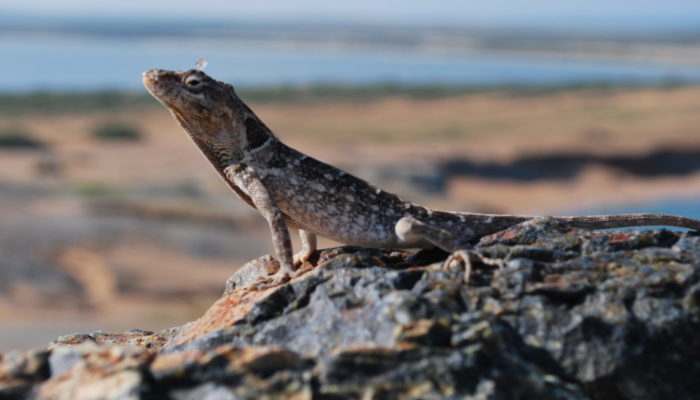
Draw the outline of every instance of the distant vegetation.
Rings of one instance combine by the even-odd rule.
[[[94,92],[78,92],[70,93],[48,92],[35,92],[23,94],[0,94],[0,114],[25,114],[29,113],[44,114],[91,111],[96,110],[128,109],[139,108],[146,106],[154,106],[158,104],[151,96],[145,93],[135,93],[112,91],[98,91]]]
[[[105,122],[94,127],[91,131],[92,136],[100,140],[123,141],[137,141],[141,139],[143,135],[135,126],[121,122]]]
[[[344,100],[359,101],[398,96],[425,99],[446,97],[485,92],[501,92],[513,95],[537,95],[569,90],[590,89],[610,89],[644,87],[666,88],[680,86],[679,82],[669,81],[655,86],[629,84],[625,85],[590,82],[577,84],[544,86],[512,85],[479,86],[423,85],[377,84],[357,86],[322,84],[303,86],[277,86],[253,88],[238,88],[237,93],[246,101],[262,103],[279,102],[306,102],[336,100]],[[158,102],[145,92],[140,93],[113,91],[99,91],[95,92],[36,92],[25,94],[0,94],[0,115],[31,114],[50,114],[110,110],[128,110],[159,106]]]
[[[99,197],[114,196],[120,192],[118,188],[109,185],[103,182],[88,182],[77,184],[74,189],[77,193],[83,196],[90,197]]]
[[[649,87],[662,88],[677,87],[681,84],[672,80],[658,85],[612,84],[596,82],[586,82],[577,84],[532,86],[526,85],[461,86],[457,85],[405,85],[390,83],[355,86],[320,84],[305,86],[280,86],[237,89],[237,93],[246,101],[263,103],[278,102],[308,102],[334,100],[364,101],[388,97],[404,97],[416,99],[430,99],[491,92],[500,92],[511,95],[543,95],[562,91],[594,89],[605,90],[623,88],[645,88]]]
[[[192,180],[184,180],[176,183],[174,188],[176,193],[182,196],[189,197],[201,197],[204,193],[198,181]]]
[[[29,132],[22,128],[16,127],[0,130],[0,148],[29,149],[41,149],[46,147],[44,143],[37,139]]]

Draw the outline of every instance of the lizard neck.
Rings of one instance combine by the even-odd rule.
[[[192,140],[210,162],[217,172],[222,173],[225,168],[243,158],[242,154],[236,151],[235,147],[230,145],[230,142],[224,141],[216,141],[204,140],[195,136],[191,136]]]
[[[183,125],[188,132],[190,137],[218,172],[222,173],[225,168],[231,165],[245,163],[254,158],[256,154],[270,146],[273,142],[278,140],[267,126],[262,123],[253,112],[247,109],[242,120],[233,122],[230,127],[219,132],[208,132],[204,133],[189,129]]]
[[[225,175],[225,169],[231,165],[251,163],[269,148],[278,140],[267,127],[255,115],[251,110],[247,109],[246,116],[242,124],[234,124],[229,131],[223,131],[216,135],[209,134],[205,135],[191,133],[190,137],[219,174],[239,197],[252,207],[256,208],[250,197]]]

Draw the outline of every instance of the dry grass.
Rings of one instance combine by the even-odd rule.
[[[509,95],[501,93],[486,93],[428,100],[397,98],[387,98],[362,102],[342,101],[319,103],[272,103],[252,105],[261,118],[286,142],[330,162],[353,163],[354,149],[364,155],[379,151],[383,159],[395,156],[398,163],[405,155],[432,157],[461,154],[484,159],[507,158],[526,153],[585,151],[600,153],[632,153],[646,151],[661,145],[700,146],[700,88],[676,88],[672,89],[600,89],[576,90],[535,95]],[[200,155],[194,150],[185,135],[164,109],[148,108],[142,111],[94,112],[77,115],[28,116],[0,119],[0,126],[22,126],[51,147],[64,162],[67,176],[74,180],[128,183],[161,180],[178,180],[211,181],[213,175]],[[90,128],[105,119],[123,121],[144,133],[143,143],[103,143],[90,137]],[[5,175],[0,178],[11,179],[6,168],[0,168]],[[38,156],[28,154],[18,158],[32,159]],[[14,157],[13,167],[23,162]]]
[[[449,147],[455,149],[479,149],[477,152],[497,155],[527,152],[546,152],[568,150],[573,148],[595,151],[637,151],[655,146],[661,143],[699,143],[700,136],[700,88],[679,88],[663,90],[630,89],[626,90],[580,90],[543,95],[515,96],[493,93],[429,100],[403,99],[386,99],[363,103],[344,103],[301,105],[263,105],[255,109],[269,125],[286,139],[301,143],[318,143],[322,145],[355,144],[379,144],[384,146]]]

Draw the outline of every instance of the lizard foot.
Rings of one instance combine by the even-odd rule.
[[[264,276],[259,277],[255,284],[258,289],[265,289],[277,286],[279,286],[288,282],[293,278],[287,271],[280,269],[278,272],[272,275]]]
[[[293,256],[293,267],[298,269],[312,258],[316,252],[317,248],[317,239],[316,234],[306,230],[300,228],[299,233],[302,246],[301,250]]]
[[[261,274],[258,278],[255,284],[258,289],[265,289],[276,286],[279,286],[290,281],[294,277],[295,273],[292,266],[281,264],[272,258],[272,262],[265,265],[265,270],[266,274]]]
[[[302,250],[294,255],[293,258],[293,265],[295,269],[299,269],[304,263],[308,262],[312,259],[315,254],[315,251],[308,251]]]
[[[488,258],[472,250],[464,249],[453,251],[443,264],[445,268],[451,268],[453,264],[464,263],[464,282],[467,283],[469,282],[472,270],[472,262],[480,262],[486,265],[498,267],[500,269],[506,267],[503,261],[499,259],[494,259]]]

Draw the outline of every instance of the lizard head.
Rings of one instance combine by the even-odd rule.
[[[272,133],[238,97],[231,85],[214,79],[197,69],[185,71],[173,71],[153,69],[143,73],[143,83],[150,93],[167,108],[179,123],[208,157],[215,157],[214,164],[225,164],[243,157],[244,153],[268,143],[268,139],[274,137]]]
[[[168,109],[184,129],[190,134],[199,138],[205,138],[212,135],[219,135],[223,131],[231,130],[237,118],[234,114],[238,108],[235,103],[240,103],[231,85],[213,79],[200,70],[172,71],[153,69],[143,73],[143,83],[150,93]]]

